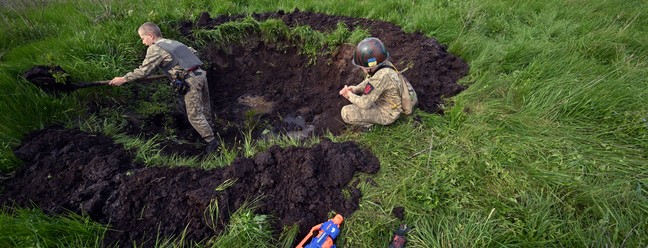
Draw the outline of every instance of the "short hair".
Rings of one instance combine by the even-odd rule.
[[[154,23],[150,22],[146,22],[139,27],[138,31],[145,31],[143,32],[152,34],[157,37],[162,37],[161,31],[159,27]]]

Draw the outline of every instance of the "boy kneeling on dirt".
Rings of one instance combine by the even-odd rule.
[[[199,58],[195,55],[196,51],[192,48],[188,47],[184,44],[177,41],[163,38],[159,27],[155,23],[147,22],[139,26],[138,33],[144,45],[148,46],[147,52],[145,58],[140,66],[136,69],[122,77],[116,77],[111,80],[109,84],[114,86],[118,86],[147,76],[151,74],[156,67],[161,67],[170,79],[175,82],[176,86],[184,95],[183,99],[186,107],[186,112],[189,122],[207,143],[206,153],[211,153],[215,151],[221,143],[215,138],[214,133],[211,127],[211,108],[208,85],[205,71],[200,68],[201,62]]]
[[[384,45],[379,39],[371,37],[363,40],[357,45],[352,62],[354,65],[359,67],[367,74],[367,78],[359,84],[355,86],[349,86],[345,85],[339,92],[339,94],[349,100],[352,104],[344,106],[341,111],[342,120],[349,124],[357,125],[367,128],[374,124],[387,125],[391,124],[402,114],[411,114],[416,104],[417,100],[416,94],[409,82],[401,73],[396,70],[392,63],[388,61],[389,55]]]

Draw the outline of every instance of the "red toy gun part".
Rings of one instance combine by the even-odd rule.
[[[406,242],[405,235],[409,230],[405,224],[402,224],[399,228],[399,229],[395,231],[391,242],[389,246],[389,248],[401,248],[405,247]]]

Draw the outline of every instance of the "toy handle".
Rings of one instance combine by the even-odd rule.
[[[303,246],[306,242],[307,241],[312,237],[314,231],[319,229],[321,226],[321,224],[317,224],[319,225],[314,226],[304,238],[295,248],[303,248]]]

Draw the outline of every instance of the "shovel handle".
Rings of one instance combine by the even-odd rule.
[[[110,81],[111,80],[107,80],[105,81],[85,82],[74,84],[75,89],[76,88],[84,88],[97,86],[108,85]],[[134,80],[138,82],[151,81],[169,78],[165,75],[154,75]]]

